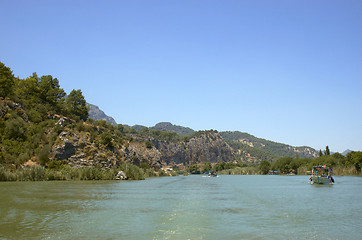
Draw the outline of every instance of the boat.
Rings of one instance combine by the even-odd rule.
[[[208,176],[209,177],[217,177],[217,175],[216,171],[209,171]]]
[[[320,165],[318,166],[313,166],[312,171],[311,177],[310,178],[311,184],[330,184],[334,183],[334,180],[332,176],[332,168],[328,167],[325,165]]]

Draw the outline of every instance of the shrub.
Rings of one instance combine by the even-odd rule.
[[[145,175],[143,169],[140,168],[130,163],[123,163],[122,165],[121,163],[120,170],[121,170],[125,173],[128,179],[135,180],[143,180],[145,179]]]
[[[18,169],[15,174],[16,174],[17,180],[22,181],[39,181],[46,180],[45,173],[45,168],[41,166],[29,166],[31,167],[26,167],[22,169]]]

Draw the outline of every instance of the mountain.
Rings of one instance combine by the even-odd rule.
[[[140,125],[134,125],[130,128],[137,130],[135,131],[140,131],[145,128],[148,128],[146,126]]]
[[[279,143],[256,137],[247,133],[236,131],[228,131],[224,132],[220,132],[219,136],[231,147],[233,158],[238,161],[249,163],[257,163],[263,160],[275,161],[282,157],[314,158],[318,156],[318,152],[313,148],[306,146],[296,147],[285,144]],[[193,136],[198,133],[190,128],[174,125],[168,122],[161,122],[150,128],[151,129],[167,132],[173,132],[183,136]]]
[[[87,104],[89,107],[89,112],[88,110],[89,116],[89,118],[96,120],[105,120],[107,122],[111,123],[113,125],[117,125],[116,121],[111,117],[107,115],[101,110],[100,110],[98,106],[91,104],[87,103]]]
[[[346,150],[341,154],[345,156],[348,154],[348,153],[354,151],[352,150],[348,149]]]
[[[244,162],[248,162],[255,163],[259,162],[263,160],[275,161],[281,157],[295,157],[297,156],[301,158],[313,158],[318,157],[318,153],[315,149],[305,146],[299,147],[295,147],[288,145],[271,141],[256,137],[247,133],[236,131],[230,131],[226,132],[220,132],[221,135],[226,141],[234,150],[234,156]]]
[[[152,130],[158,130],[168,132],[174,132],[182,136],[187,136],[191,135],[195,133],[195,131],[190,128],[176,125],[171,124],[173,123],[167,122],[162,122],[158,123],[154,126],[149,128]]]

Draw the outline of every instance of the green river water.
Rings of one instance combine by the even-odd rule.
[[[0,182],[0,239],[362,239],[362,177],[335,177],[336,183],[332,186],[312,185],[308,183],[308,176],[222,176],[211,178],[200,175],[154,178],[143,181],[80,181],[58,182]]]

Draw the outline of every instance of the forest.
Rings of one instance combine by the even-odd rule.
[[[25,79],[16,78],[10,68],[0,62],[0,181],[31,180],[70,180],[115,179],[117,172],[122,171],[126,173],[128,179],[142,179],[146,177],[166,174],[161,169],[157,171],[146,163],[135,164],[124,159],[117,150],[129,142],[133,141],[132,134],[138,133],[134,129],[120,124],[116,126],[111,125],[103,120],[97,121],[88,118],[88,110],[86,102],[81,90],[73,90],[67,95],[60,85],[58,79],[48,75],[40,77],[35,73]],[[105,167],[99,164],[95,166],[72,168],[67,160],[59,159],[51,155],[60,139],[61,132],[67,132],[74,140],[85,141],[84,146],[88,159],[95,158],[105,160],[112,157],[118,159],[112,166]],[[174,134],[160,134],[156,131],[152,135],[172,139]]]

